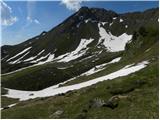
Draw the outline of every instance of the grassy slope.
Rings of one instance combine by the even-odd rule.
[[[32,67],[7,75],[3,75],[2,78],[2,86],[5,87],[14,89],[27,90],[38,90],[43,89],[50,86],[54,85],[69,79],[82,73],[89,70],[97,64],[101,64],[105,62],[107,62],[121,55],[121,52],[118,52],[113,54],[109,53],[103,53],[100,59],[94,62],[90,62],[90,60],[82,61],[83,62],[78,62],[73,65],[73,63],[70,64],[74,66],[73,67],[69,67],[66,69],[61,69],[55,68],[59,66],[56,66],[55,63],[49,63],[37,66]],[[107,57],[103,57],[104,55],[109,56]],[[78,68],[80,69],[77,69]]]
[[[2,96],[1,99],[2,103],[1,104],[2,109],[3,108],[7,106],[18,102],[18,99],[14,99]]]
[[[8,109],[2,111],[2,118],[52,118],[57,117],[52,114],[58,110],[62,110],[65,112],[58,117],[61,118],[158,118],[158,62],[157,60],[153,62],[146,68],[129,76],[115,79],[116,80],[102,82],[87,88],[82,89],[77,91],[66,93],[65,95],[61,95],[53,97],[41,99],[36,99],[23,102],[12,108]],[[128,96],[129,99],[121,99],[117,108],[113,109],[106,107],[89,108],[90,101],[96,98],[102,99],[103,100],[107,100],[111,97],[118,94]],[[84,108],[86,112],[85,114]]]
[[[105,81],[89,87],[79,90],[47,98],[39,98],[22,102],[15,106],[9,109],[2,110],[2,118],[159,118],[158,105],[158,91],[159,87],[158,84],[159,80],[158,79],[159,75],[158,60],[158,51],[159,45],[158,40],[156,43],[157,38],[157,34],[155,35],[150,32],[146,37],[139,36],[137,40],[142,40],[143,42],[138,45],[139,42],[135,41],[137,46],[130,44],[128,51],[124,55],[124,60],[127,63],[131,63],[135,62],[136,63],[145,60],[149,60],[150,64],[146,68],[142,70],[125,77],[121,77],[110,81]],[[90,107],[90,101],[96,98],[107,101],[110,98],[116,95],[120,95],[127,96],[127,98],[120,99],[119,103],[117,108],[113,109],[106,107]],[[63,112],[61,115],[57,116],[54,113],[58,110],[62,110]],[[148,40],[154,40],[154,42],[150,41],[151,42],[145,42]]]
[[[45,98],[39,98],[22,102],[12,108],[8,109],[2,111],[2,118],[57,118],[54,114],[57,110],[61,110],[65,111],[57,117],[60,118],[158,118],[158,88],[159,90],[158,83],[158,76],[159,71],[158,64],[158,42],[148,48],[148,51],[144,51],[143,55],[138,55],[132,59],[128,62],[134,61],[135,62],[146,60],[151,60],[149,66],[142,70],[131,75],[125,77],[121,77],[110,81],[105,81],[97,84],[90,87],[75,91],[66,93],[65,95],[61,94],[53,97]],[[104,100],[108,100],[110,98],[116,95],[123,95],[128,96],[129,99],[121,99],[117,108],[113,109],[106,107],[89,108],[90,101],[97,98]],[[2,99],[2,103],[7,102]]]

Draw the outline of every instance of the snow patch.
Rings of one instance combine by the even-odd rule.
[[[12,57],[7,60],[7,62],[13,59],[22,54],[26,52],[33,47],[29,47],[25,49],[21,52]]]
[[[55,56],[54,54],[50,54],[49,52],[49,56],[46,61],[42,61],[36,64],[37,65],[45,64],[45,63],[53,61],[53,60]]]
[[[59,56],[60,57],[55,59],[57,59],[64,58],[58,61],[59,62],[69,62],[70,61],[78,58],[85,54],[87,50],[88,50],[87,45],[91,43],[94,39],[90,38],[91,39],[81,39],[81,41],[79,45],[76,49],[77,50],[72,51],[71,53],[67,53],[63,55]]]
[[[42,60],[47,58],[50,54],[50,53],[37,59],[30,62],[31,63],[36,63]]]
[[[103,26],[109,22],[101,22],[101,23]]]
[[[29,58],[23,61],[25,62],[30,61],[34,59],[44,52],[46,50],[43,50],[40,52],[35,56]]]
[[[111,26],[112,26],[113,22],[108,25]]]
[[[106,31],[103,27],[102,28],[100,23],[98,23],[99,32],[100,36],[99,40],[98,45],[102,44],[111,52],[115,52],[125,50],[125,46],[128,41],[131,40],[132,36],[133,35],[127,35],[129,34],[123,33],[122,35],[118,36],[118,37],[111,34],[110,31],[108,34]]]
[[[137,64],[131,67],[127,67],[127,68],[125,67],[119,70],[104,76],[100,77],[84,82],[77,84],[61,87],[57,88],[58,86],[59,85],[55,85],[39,91],[25,91],[10,89],[6,88],[4,88],[8,90],[8,92],[6,95],[2,95],[10,98],[19,98],[21,102],[22,101],[35,98],[40,97],[45,97],[54,96],[58,94],[65,93],[69,91],[76,90],[87,87],[106,80],[111,80],[119,77],[126,76],[130,74],[140,70],[146,67],[149,63],[148,61],[144,61],[142,62]]]
[[[121,19],[120,18],[120,22],[123,22],[125,20]]]
[[[91,21],[91,19],[87,19],[86,21],[85,19],[85,23],[89,23],[87,22]]]
[[[22,61],[19,61],[31,52],[28,52],[26,53],[21,57],[18,59],[14,61],[8,63],[11,64],[20,63]]]
[[[14,106],[18,104],[16,103],[12,104],[11,104],[6,107],[10,108]],[[1,108],[2,111],[4,108]]]
[[[128,25],[125,25],[125,28],[128,28]]]
[[[117,17],[113,17],[113,20],[117,19]]]
[[[119,58],[116,58],[111,61],[110,62],[99,65],[98,65],[86,72],[79,76],[87,75],[87,76],[98,72],[103,70],[104,68],[105,70],[105,66],[109,64],[115,63],[120,61],[121,57],[117,57]]]

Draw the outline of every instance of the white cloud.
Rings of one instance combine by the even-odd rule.
[[[62,5],[63,3],[66,7],[67,8],[70,10],[77,11],[80,9],[81,5],[81,4],[83,0],[62,0],[61,3]]]
[[[40,22],[36,19],[33,21],[37,24],[40,24]]]
[[[40,23],[37,19],[33,19],[29,16],[27,16],[27,21],[30,23],[40,24]]]
[[[12,16],[12,8],[8,6],[5,2],[1,1],[0,3],[1,3],[0,7],[1,13],[1,25],[8,26],[13,25],[16,21],[17,23],[18,18],[16,16]]]
[[[34,21],[30,18],[32,17],[27,16],[27,21],[32,22]]]

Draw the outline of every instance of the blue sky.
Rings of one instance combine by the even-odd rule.
[[[12,45],[20,43],[39,34],[44,31],[47,31],[51,29],[55,26],[62,22],[68,17],[78,10],[81,6],[95,7],[99,8],[103,8],[113,10],[116,12],[121,13],[136,11],[144,11],[145,9],[158,7],[158,1],[129,1],[131,2],[123,1],[105,1],[101,2],[91,1],[80,1],[70,2],[70,0],[64,0],[62,1],[34,1],[36,2],[30,1],[6,1],[1,3],[2,7],[1,8],[2,15],[1,19],[2,35],[1,45],[3,45],[7,44]]]

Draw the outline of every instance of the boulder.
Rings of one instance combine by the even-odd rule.
[[[119,96],[115,96],[111,97],[103,106],[106,107],[108,107],[112,109],[116,109],[114,108],[118,107],[119,101],[120,100]]]
[[[105,103],[105,101],[99,98],[96,98],[90,101],[90,103],[89,108],[94,107],[102,107]]]

